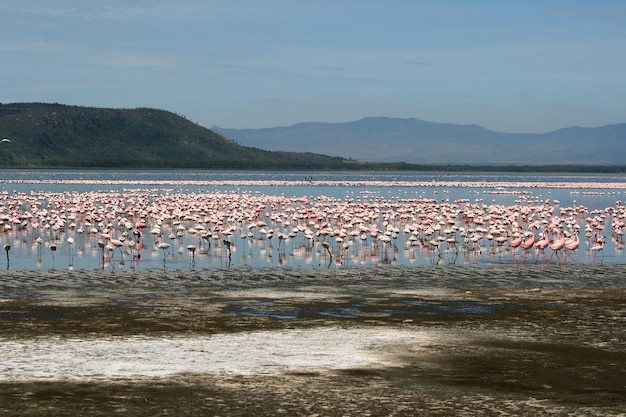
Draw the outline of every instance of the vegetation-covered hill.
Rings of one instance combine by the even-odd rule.
[[[541,172],[626,172],[626,150],[622,124],[584,131],[581,127],[555,131],[562,137],[556,144],[550,144],[549,138],[534,135],[533,140],[539,140],[541,146],[517,141],[515,150],[506,154],[515,156],[508,165],[507,158],[496,158],[496,153],[480,150],[493,138],[489,131],[475,137],[460,134],[467,131],[454,126],[456,142],[446,142],[443,136],[425,145],[409,133],[398,132],[393,119],[384,119],[382,126],[375,117],[356,122],[360,134],[353,133],[352,126],[342,126],[350,134],[339,134],[332,123],[320,130],[316,124],[295,125],[298,136],[290,129],[264,129],[252,143],[242,146],[245,141],[235,135],[230,139],[170,112],[148,108],[126,109],[111,109],[37,103],[0,104],[0,137],[9,139],[0,143],[0,168],[99,168],[166,169],[174,168],[225,169],[353,170],[479,171]],[[421,156],[461,154],[465,157],[452,161],[448,159],[425,158],[424,162],[407,162],[415,152]],[[389,149],[399,153],[396,159],[385,160],[384,155],[390,158]],[[559,163],[545,155],[563,155]],[[316,146],[312,151],[302,144],[307,141]],[[430,137],[440,128],[425,122],[432,129]],[[533,160],[523,157],[529,152],[536,154]],[[558,146],[557,152],[547,152],[550,147]],[[472,155],[484,155],[481,163]],[[586,137],[586,146],[581,146],[581,136]],[[599,151],[605,159],[596,157]],[[373,159],[361,159],[362,154]],[[414,124],[413,119],[404,122]]]
[[[0,137],[10,139],[0,144],[0,167],[27,168],[60,167],[151,168],[255,169],[343,169],[343,159],[309,153],[273,152],[242,146],[237,143],[171,112],[147,108],[127,109],[110,109],[36,103],[16,103],[12,104],[0,104]]]

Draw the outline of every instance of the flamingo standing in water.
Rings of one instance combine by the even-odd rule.
[[[6,253],[7,261],[7,269],[9,269],[9,254],[11,247],[11,245],[7,243],[4,244],[4,249]]]
[[[518,248],[522,244],[523,240],[523,235],[520,233],[516,232],[513,236],[515,236],[509,243],[508,245],[513,251]]]
[[[535,242],[534,247],[537,251],[537,256],[535,260],[536,264],[538,261],[539,256],[542,252],[543,253],[545,257],[545,249],[549,246],[550,242],[547,229],[543,229],[545,230],[542,233],[542,238],[539,240]]]
[[[534,233],[533,232],[529,232],[531,233],[529,237],[525,240],[522,241],[519,246],[525,250],[531,249],[534,246],[536,238]]]
[[[328,266],[332,263],[333,257],[332,253],[330,249],[330,244],[327,242],[322,240],[321,245],[329,255],[330,259]]]
[[[549,262],[551,262],[553,256],[556,255],[558,259],[560,256],[560,252],[565,246],[566,238],[563,236],[558,239],[555,239],[549,246],[550,248],[553,252],[550,258]]]
[[[52,254],[53,266],[52,268],[54,269],[54,253],[56,252],[57,248],[57,247],[56,243],[51,243],[49,247],[50,249]]]
[[[594,256],[594,263],[598,258],[600,261],[600,263],[602,263],[603,257],[603,251],[605,242],[605,238],[606,237],[602,236],[599,238],[597,238],[595,244],[589,249],[593,252]]]
[[[565,249],[569,252],[566,252],[565,259],[567,258],[567,253],[570,252],[576,255],[577,254],[577,250],[580,245],[580,239],[579,241],[578,231],[575,231],[572,238],[568,239],[566,239],[565,244]]]
[[[41,262],[41,247],[44,241],[43,240],[40,236],[36,238],[35,241],[37,245],[38,261],[39,262]]]
[[[502,247],[502,245],[508,241],[508,235],[504,234],[501,234],[497,236],[494,236],[493,241],[495,241],[498,247]]]
[[[73,246],[75,242],[74,238],[72,237],[68,237],[67,240],[68,246],[69,244],[68,259],[68,268],[74,267],[73,266]]]
[[[191,244],[187,246],[187,248],[191,255],[192,261],[192,268],[196,267],[195,266],[195,253],[197,248],[196,245],[192,244]]]
[[[534,231],[530,230],[532,231],[527,232],[530,233],[529,237],[521,242],[519,246],[520,247],[524,250],[523,262],[525,260],[529,250],[533,248],[536,239]]]
[[[170,254],[169,247],[170,249],[170,244],[166,243],[159,240],[156,240],[154,244],[157,249],[159,249],[163,251],[163,262],[165,266],[166,257]]]
[[[513,235],[516,237],[509,242],[508,246],[512,248],[516,248],[520,246],[523,240],[523,235],[520,233],[517,232]]]
[[[223,239],[223,243],[224,247],[227,249],[229,260],[231,257],[231,242],[229,240]]]
[[[109,244],[114,248],[111,252],[111,256],[110,260],[112,263],[114,253],[117,248],[120,248],[120,252],[121,256],[120,264],[124,264],[124,256],[123,252],[121,248],[124,246],[124,242],[121,240],[112,238],[109,234],[108,239]]]

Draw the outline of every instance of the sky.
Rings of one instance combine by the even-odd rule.
[[[621,0],[472,0],[421,1],[417,0],[246,0],[1,0],[0,5],[0,103],[39,102],[98,107],[121,108],[151,107],[171,111],[205,127],[254,128],[285,126],[301,122],[347,122],[370,116],[409,117],[435,122],[475,124],[501,132],[546,132],[574,125],[589,127],[626,122],[626,3]]]

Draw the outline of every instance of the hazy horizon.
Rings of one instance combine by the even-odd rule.
[[[153,107],[178,113],[201,125],[235,129],[277,127],[309,122],[348,122],[370,117],[415,118],[434,122],[479,125],[489,130],[511,133],[542,133],[572,126],[594,127],[626,122],[623,98],[626,94],[626,56],[620,52],[626,49],[626,5],[615,0],[583,1],[579,0],[498,2],[494,0],[462,1],[326,1],[306,3],[275,0],[259,3],[240,1],[160,0],[128,3],[120,0],[104,2],[25,0],[0,4],[2,16],[0,50],[3,57],[0,102],[41,102],[112,108]]]

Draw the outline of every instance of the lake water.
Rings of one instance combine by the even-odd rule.
[[[622,263],[624,259],[622,239],[623,217],[621,200],[626,189],[626,177],[619,175],[459,174],[388,172],[120,171],[84,170],[43,171],[0,170],[2,188],[3,242],[7,251],[6,268],[17,270],[103,269],[110,270],[163,269],[172,270],[244,267],[346,268],[377,265],[448,265],[508,263]],[[511,248],[509,244],[517,235],[538,240],[549,225],[557,223],[564,236],[571,238],[579,231],[580,245],[576,251]],[[491,233],[503,216],[509,224],[497,226],[500,234],[508,234],[508,241],[498,246]],[[602,251],[591,250],[601,236],[607,237]],[[482,212],[480,222],[466,212],[470,209]],[[109,237],[122,245],[107,248]],[[418,228],[428,219],[431,228]],[[450,211],[457,214],[456,220],[451,220]],[[156,242],[169,246],[159,248]]]

